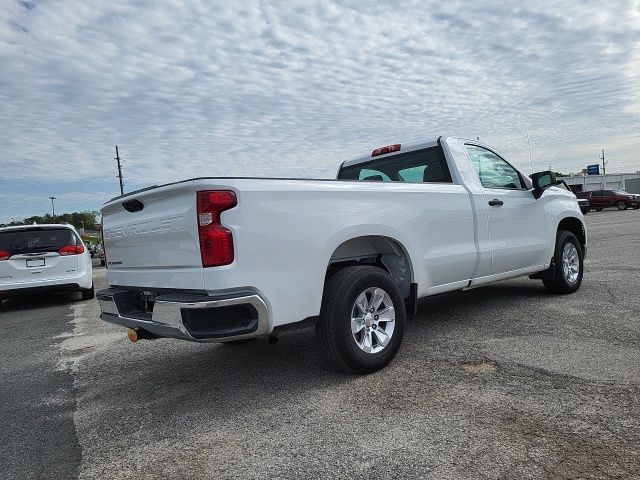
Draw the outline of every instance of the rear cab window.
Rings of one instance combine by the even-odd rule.
[[[8,252],[9,256],[30,253],[57,252],[61,247],[80,244],[79,240],[73,231],[68,228],[43,228],[33,227],[31,228],[14,230],[0,231],[0,251]]]
[[[394,155],[342,167],[337,179],[368,181],[415,183],[452,183],[452,178],[442,150],[437,146]]]

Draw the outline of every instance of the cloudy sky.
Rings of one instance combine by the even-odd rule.
[[[160,0],[0,0],[0,222],[50,211],[49,195],[57,196],[57,211],[92,209],[118,193],[113,146],[119,144],[128,190],[156,183],[204,175],[332,177],[340,161],[381,145],[416,139],[432,133],[480,137],[529,172],[524,121],[528,122],[535,167],[575,172],[596,161],[601,148],[605,148],[611,172],[640,170],[640,0],[618,1],[410,2],[312,1],[227,2]]]

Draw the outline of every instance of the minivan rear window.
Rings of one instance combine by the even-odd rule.
[[[58,251],[61,247],[78,244],[78,240],[74,232],[67,228],[35,228],[4,231],[0,233],[0,250],[9,252],[9,255],[13,255],[29,253],[54,252]]]

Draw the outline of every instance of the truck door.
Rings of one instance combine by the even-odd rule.
[[[500,156],[484,147],[466,143],[465,148],[480,180],[488,207],[489,235],[492,253],[492,274],[499,274],[546,264],[549,250],[549,222],[544,198],[535,199],[520,173]]]

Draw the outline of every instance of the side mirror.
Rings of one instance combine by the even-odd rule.
[[[536,199],[540,197],[545,189],[557,185],[557,182],[555,174],[553,171],[542,171],[544,172],[539,172],[529,175],[532,180],[534,191],[533,189],[534,196]]]

